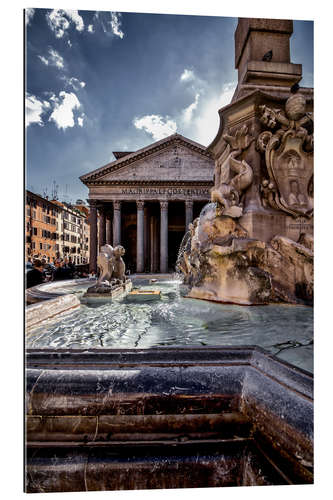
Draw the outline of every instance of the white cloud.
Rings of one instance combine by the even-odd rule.
[[[97,26],[101,26],[104,33],[108,36],[117,36],[122,39],[125,35],[121,29],[121,13],[111,12],[102,12],[96,11],[93,17],[94,24],[90,24],[88,27],[88,31],[91,33],[94,33]]]
[[[186,69],[186,67],[180,77],[180,81],[185,82],[189,81],[193,81],[195,79],[195,75],[193,71],[194,70]]]
[[[70,40],[68,38],[67,44],[68,42],[69,47],[72,47],[72,44]]]
[[[196,93],[194,102],[191,103],[183,112],[183,122],[184,120],[185,124],[189,124],[192,118],[193,112],[197,109],[199,101],[200,95],[199,93]]]
[[[59,69],[65,68],[64,67],[64,60],[62,56],[55,50],[51,48],[50,48],[48,52],[49,53],[49,57],[47,58],[43,56],[38,55],[38,56],[42,62],[46,65],[55,66]]]
[[[157,115],[147,115],[140,118],[134,118],[133,122],[134,126],[138,129],[143,129],[152,136],[155,141],[162,139],[170,135],[175,133],[177,130],[177,126],[176,122],[168,117],[164,117]]]
[[[81,127],[83,127],[84,117],[85,119],[85,114],[83,113],[82,112],[81,116],[79,116],[77,120],[78,120],[78,125]]]
[[[121,14],[119,13],[111,12],[111,25],[112,31],[114,34],[122,39],[124,35],[120,28],[121,24]]]
[[[223,85],[221,92],[211,95],[207,95],[206,99],[202,101],[198,115],[193,122],[193,128],[195,139],[200,143],[207,146],[212,142],[216,135],[219,127],[219,119],[218,110],[222,107],[230,103],[237,84],[236,82],[230,82],[230,83]]]
[[[29,24],[33,17],[35,12],[35,9],[31,8],[27,8],[26,10],[25,8],[25,21],[26,25],[30,25]]]
[[[59,94],[59,98],[53,95],[50,99],[54,102],[54,108],[52,113],[50,116],[49,121],[54,121],[57,127],[64,130],[69,127],[74,127],[75,123],[73,110],[78,109],[82,106],[81,105],[76,95],[72,92],[68,93],[62,90]]]
[[[50,107],[49,103],[46,101],[42,101],[35,96],[30,94],[26,94],[25,105],[26,106],[25,119],[27,128],[31,124],[36,123],[41,126],[45,125],[41,117],[46,110],[46,109]]]
[[[72,22],[75,26],[76,30],[83,31],[84,25],[83,18],[79,15],[78,10],[52,9],[52,11],[46,14],[47,21],[50,27],[54,31],[56,38],[62,38],[67,30],[68,30]]]
[[[43,56],[38,55],[38,59],[39,57],[41,61],[46,65],[50,64],[49,63],[48,59]]]
[[[62,76],[62,79],[65,80],[66,84],[70,86],[75,90],[77,91],[86,86],[86,83],[83,81],[78,81],[80,80],[74,77],[69,78],[65,76]]]

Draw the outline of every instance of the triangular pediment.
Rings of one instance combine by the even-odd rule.
[[[173,135],[159,141],[128,155],[122,157],[117,160],[87,174],[80,177],[83,183],[88,184],[97,182],[144,181],[196,181],[211,180],[213,176],[214,164],[210,153],[206,151],[205,147],[178,134]]]

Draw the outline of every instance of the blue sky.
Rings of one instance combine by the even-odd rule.
[[[78,198],[87,199],[88,189],[79,181],[79,176],[114,160],[112,151],[134,151],[175,132],[180,133],[206,146],[214,139],[218,128],[218,109],[229,103],[236,85],[237,75],[234,65],[234,33],[238,18],[104,12],[51,9],[28,9],[26,20],[26,182],[29,189],[42,194],[46,188],[51,195],[53,180],[59,186],[59,198],[74,202]],[[295,21],[291,44],[291,61],[303,65],[303,86],[313,86],[313,23],[309,21]]]

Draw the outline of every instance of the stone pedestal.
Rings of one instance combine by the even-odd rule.
[[[245,213],[239,220],[242,227],[247,231],[251,238],[257,239],[262,241],[269,242],[275,235],[283,235],[294,241],[298,241],[302,233],[313,235],[313,218],[309,219],[302,217],[294,218],[290,216],[262,210],[260,211]]]

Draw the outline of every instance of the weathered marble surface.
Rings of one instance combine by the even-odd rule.
[[[60,296],[59,297],[45,301],[29,305],[26,309],[25,317],[26,319],[26,328],[28,329],[33,326],[39,324],[39,323],[56,315],[70,310],[80,306],[80,302],[77,296],[71,294]]]
[[[208,204],[203,210],[198,220],[194,222],[190,237],[181,251],[178,264],[179,268],[185,275],[185,282],[191,286],[189,297],[247,305],[252,304],[263,304],[271,302],[281,302],[311,304],[313,299],[313,241],[312,235],[303,235],[299,243],[282,236],[277,236],[266,242],[249,237],[247,232],[236,219],[223,215],[217,215],[217,208],[215,204]]]
[[[312,376],[279,361],[257,348],[175,348],[140,350],[67,351],[31,350],[27,352],[27,490],[31,492],[44,491],[70,491],[178,487],[192,487],[193,477],[197,477],[196,486],[218,486],[252,484],[300,484],[312,482],[312,451],[313,429]],[[256,447],[257,441],[263,451],[276,463],[284,475],[274,473],[274,469]],[[165,482],[168,474],[173,476],[173,482]]]

